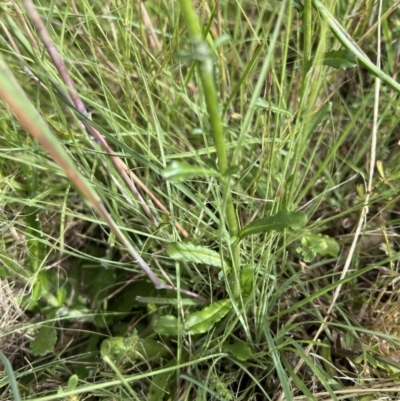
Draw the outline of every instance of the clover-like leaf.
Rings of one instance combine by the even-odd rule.
[[[303,260],[307,263],[311,262],[315,257],[318,254],[322,256],[327,256],[337,257],[340,251],[340,247],[336,240],[326,235],[320,234],[305,233],[301,240],[302,246],[297,249],[297,252],[303,255]]]

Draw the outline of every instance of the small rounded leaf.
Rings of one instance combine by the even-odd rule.
[[[30,347],[33,354],[37,356],[44,355],[48,352],[53,351],[57,340],[57,333],[55,328],[51,326],[41,326],[34,340],[30,343]]]
[[[245,343],[240,341],[237,341],[231,344],[227,343],[223,343],[223,350],[232,353],[238,360],[242,361],[246,361],[251,357],[253,353],[249,345]]]
[[[165,315],[159,317],[153,328],[153,330],[157,333],[161,335],[171,335],[176,336],[178,333],[179,327],[178,320],[175,316],[171,315]]]

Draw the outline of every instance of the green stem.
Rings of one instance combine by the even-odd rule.
[[[304,0],[303,19],[303,36],[304,34],[303,42],[303,49],[304,47],[303,54],[304,66],[303,73],[303,86],[307,81],[306,77],[311,67],[312,61],[312,0]]]
[[[211,55],[211,50],[208,44],[203,38],[201,26],[191,0],[180,0],[179,2],[183,16],[186,22],[193,45],[193,53],[198,61],[197,65],[203,88],[207,109],[210,119],[211,126],[218,159],[218,166],[222,176],[228,169],[228,161],[225,146],[225,141],[221,117],[221,113],[214,78],[214,67]],[[228,225],[230,236],[237,236],[239,228],[230,189],[230,182],[228,177],[224,177],[222,181],[222,188],[224,200],[224,210]],[[238,245],[232,245],[232,249],[234,278],[234,295],[239,296],[238,279],[238,273],[240,258]]]
[[[329,28],[343,46],[354,54],[357,58],[371,73],[397,92],[400,93],[400,84],[389,75],[376,66],[367,56],[349,34],[345,30],[342,26],[322,3],[320,0],[312,0],[312,3],[315,9],[323,20],[328,24]]]

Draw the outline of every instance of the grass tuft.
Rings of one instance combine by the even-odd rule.
[[[282,400],[397,399],[400,395],[397,384],[400,368],[398,272],[399,159],[397,129],[399,125],[397,28],[398,8],[389,2],[353,1],[194,2],[189,0],[132,2],[75,0],[66,3],[19,0],[0,4],[0,148],[0,262],[1,358],[6,368],[0,380],[2,399],[63,400]]]

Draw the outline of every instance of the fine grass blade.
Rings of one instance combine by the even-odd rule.
[[[328,24],[330,29],[344,47],[353,53],[362,64],[375,76],[399,93],[400,93],[400,84],[387,74],[375,65],[361,49],[358,45],[329,11],[319,0],[312,0],[314,8],[315,8]]]
[[[133,259],[139,264],[154,284],[157,289],[165,288],[164,286],[151,270],[151,269],[132,246],[106,209],[100,197],[85,178],[81,174],[71,158],[58,141],[32,104],[8,68],[4,61],[0,58],[0,78],[2,85],[0,88],[0,96],[11,109],[24,126],[50,154],[57,163],[74,184],[85,199],[98,213],[107,223],[122,243],[128,250]]]

